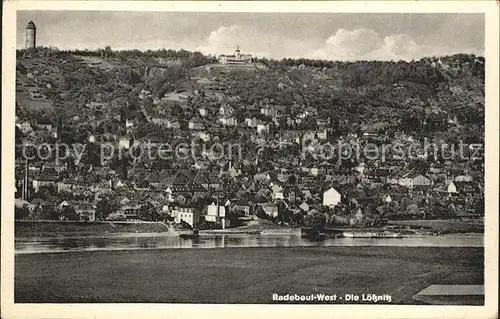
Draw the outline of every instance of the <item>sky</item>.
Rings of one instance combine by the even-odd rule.
[[[483,14],[419,13],[225,13],[167,12],[73,11],[17,11],[17,48],[24,48],[25,26],[31,19],[37,26],[37,45],[65,49],[91,49],[104,48],[107,44],[113,49],[182,49],[216,55],[233,53],[236,46],[240,46],[242,53],[249,53],[259,57],[278,58],[307,58],[337,60],[404,60],[419,59],[425,56],[439,56],[460,53],[471,53],[484,56],[485,28]]]

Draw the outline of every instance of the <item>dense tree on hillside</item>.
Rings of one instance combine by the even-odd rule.
[[[118,203],[117,203],[111,199],[107,198],[104,198],[97,202],[96,209],[96,219],[103,220],[105,220],[107,216],[118,211],[119,207]]]
[[[138,213],[141,220],[153,221],[157,221],[159,217],[158,211],[156,209],[151,203],[148,202],[140,206],[139,213]]]
[[[20,207],[19,206],[15,206],[15,219],[18,220],[26,219],[29,217],[30,213],[30,211],[27,205],[24,205]]]
[[[60,215],[54,207],[48,207],[38,206],[31,212],[28,218],[28,219],[35,220],[58,220]]]
[[[310,227],[322,227],[326,225],[326,216],[322,213],[318,212],[314,212],[310,214],[309,214],[304,217],[304,225]]]
[[[65,206],[59,212],[61,219],[66,220],[75,221],[79,220],[79,216],[73,207],[69,206]]]

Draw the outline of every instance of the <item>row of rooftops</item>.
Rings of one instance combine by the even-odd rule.
[[[230,199],[222,195],[218,195],[218,199],[213,199],[211,206],[218,202],[222,206],[230,207],[233,209],[246,209],[260,207],[276,207],[277,202],[282,202],[288,207],[295,207],[306,211],[310,208],[320,207],[321,203],[307,202],[308,198],[313,199],[314,195],[308,190],[295,189],[284,191],[284,197],[278,201],[264,202],[253,201],[243,198],[234,198]],[[116,198],[120,206],[120,210],[136,210],[145,204],[150,203],[159,208],[169,207],[169,209],[186,208],[201,208],[190,201],[183,203],[167,201],[167,197],[161,192],[142,192],[142,193],[122,195]],[[93,200],[88,201],[80,200],[60,200],[53,198],[45,200],[40,198],[34,198],[29,202],[20,199],[16,199],[16,206],[30,205],[35,206],[58,206],[62,208],[66,206],[70,206],[80,210],[92,210],[96,208],[97,201]],[[418,198],[423,199],[427,198],[436,199],[434,196],[450,198],[449,193],[445,188],[439,187],[430,192],[426,192],[419,190],[409,192],[400,192],[392,190],[387,190],[375,196],[381,196],[382,200],[400,201],[410,197],[414,199]],[[344,198],[347,194],[353,202],[358,202],[354,199],[359,190],[355,189],[347,190],[340,187],[329,187],[319,194],[320,196],[329,192],[334,191],[340,194]],[[477,188],[466,183],[456,183],[455,187],[461,192],[475,192],[479,191]],[[208,206],[204,205],[205,212]],[[298,197],[298,202],[293,199]]]
[[[139,182],[146,182],[150,185],[144,190],[149,190],[149,186],[157,187],[160,189],[168,188],[172,192],[191,192],[197,190],[203,192],[208,188],[220,189],[222,182],[218,176],[210,172],[191,170],[181,170],[177,172],[173,172],[169,170],[164,170],[159,173],[148,173],[138,174],[134,179]],[[332,182],[337,179],[324,179],[323,177],[307,176],[302,176],[296,173],[288,174],[279,174],[259,173],[252,179],[246,178],[237,182],[242,190],[255,191],[262,189],[262,185],[269,185],[269,190],[273,190],[275,186],[281,185],[287,191],[303,189],[313,189],[317,191],[323,187],[322,185],[329,180]],[[68,190],[84,188],[93,190],[104,189],[110,189],[114,187],[127,186],[132,182],[123,183],[118,180],[102,181],[98,184],[94,184],[87,181],[68,179],[61,180],[56,176],[52,175],[42,175],[34,178],[34,180],[47,183],[57,183],[68,186]],[[458,185],[477,185],[469,175],[460,175],[453,179],[447,180],[445,184],[452,182]],[[429,181],[429,185],[433,185],[430,179],[422,175],[410,173],[402,176],[398,181],[421,180],[425,179]],[[356,182],[355,177],[350,182]],[[135,185],[133,189],[139,189]],[[333,176],[343,176],[341,175],[330,175]],[[364,178],[357,181],[364,181]],[[438,183],[435,185],[440,185],[443,183]]]
[[[411,171],[400,167],[387,165],[379,167],[370,166],[368,168],[365,163],[361,163],[357,166],[352,168],[346,168],[338,167],[336,163],[332,163],[327,160],[310,167],[293,167],[257,173],[254,177],[266,174],[270,176],[284,178],[293,174],[297,177],[306,177],[315,167],[319,175],[357,175],[356,171],[363,170],[362,174],[366,176],[397,177],[414,177],[421,174],[431,176],[435,175],[460,176],[468,176],[467,169],[460,167],[454,167],[437,163],[430,165],[427,173],[423,172]],[[136,180],[144,180],[154,182],[172,183],[177,177],[180,182],[181,177],[192,182],[202,181],[212,183],[218,182],[218,176],[221,172],[220,169],[227,170],[231,168],[247,170],[244,168],[253,166],[255,163],[247,159],[240,160],[220,159],[215,162],[199,160],[200,164],[204,161],[206,165],[212,166],[216,170],[188,169],[177,169],[154,171],[149,171],[145,169],[135,169],[132,174]],[[52,163],[39,163],[29,163],[29,174],[38,178],[42,177],[46,180],[50,180],[59,181],[59,173],[67,169],[67,163],[56,165]],[[115,172],[109,168],[103,167],[97,167],[93,169],[87,166],[87,170],[92,170],[92,174],[105,175],[115,175]],[[25,163],[18,163],[16,167],[21,168]]]

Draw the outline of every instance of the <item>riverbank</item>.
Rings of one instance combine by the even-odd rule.
[[[83,237],[108,236],[134,234],[164,234],[170,230],[165,223],[161,222],[127,221],[104,221],[88,222],[54,221],[15,221],[15,238],[45,237]],[[263,227],[254,226],[250,227],[245,226],[234,228],[207,230],[200,230],[199,236],[208,236],[234,234],[248,235],[257,234],[262,232],[273,233],[284,233],[288,234],[300,232],[300,229],[294,228],[286,228],[271,224]],[[176,230],[173,234],[179,234],[185,232],[189,232],[189,230]]]
[[[116,234],[155,233],[163,233],[168,231],[168,226],[162,222],[128,221],[107,221],[85,222],[51,221],[23,221],[15,221],[15,238],[43,237],[61,237],[104,236]],[[410,220],[408,221],[390,221],[389,225],[406,228],[405,235],[412,234],[424,234],[428,235],[441,234],[464,233],[484,233],[484,223],[480,220],[467,220],[463,221],[455,220]],[[300,228],[281,227],[266,220],[255,219],[257,220],[249,220],[246,225],[234,228],[207,230],[200,230],[200,236],[208,236],[230,234],[244,234],[248,235],[257,234],[295,234],[300,233]],[[366,229],[359,229],[350,227],[338,228],[344,231],[382,231],[383,227]]]
[[[300,235],[300,228],[289,228],[276,226],[273,228],[258,229],[238,228],[219,229],[209,230],[200,230],[199,233],[200,236],[223,235],[253,235],[257,234],[268,235]]]
[[[462,220],[452,219],[447,220],[409,220],[393,221],[389,221],[389,225],[404,227],[410,229],[419,229],[420,232],[425,233],[445,234],[452,233],[484,233],[484,219],[466,219]]]
[[[116,221],[112,222],[108,221],[84,222],[60,221],[15,221],[15,238],[40,237],[57,237],[64,236],[66,237],[75,236],[79,237],[84,236],[93,236],[113,234],[134,233],[160,233],[168,231],[168,226],[161,222],[136,222]]]
[[[268,248],[183,249],[85,252],[23,255],[15,255],[15,302],[59,302],[147,302],[172,303],[272,303],[272,294],[296,293],[301,294],[319,293],[343,295],[349,293],[357,294],[370,293],[391,295],[393,304],[419,304],[412,296],[432,284],[483,284],[484,249],[468,247],[278,247]]]

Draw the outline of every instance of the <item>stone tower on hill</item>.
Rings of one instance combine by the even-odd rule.
[[[26,27],[25,44],[25,48],[27,49],[36,47],[36,27],[35,25],[31,20]]]

